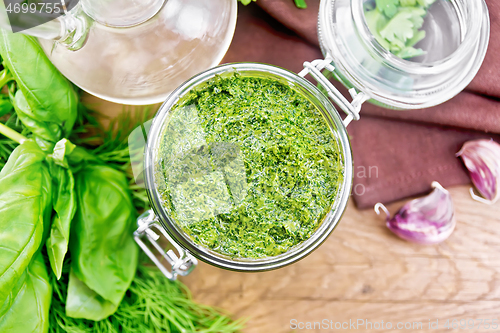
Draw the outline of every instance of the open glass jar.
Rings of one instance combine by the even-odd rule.
[[[489,40],[489,31],[490,27],[488,11],[484,0],[436,0],[429,9],[422,28],[426,33],[425,38],[418,44],[424,51],[425,55],[407,60],[399,58],[381,45],[370,29],[365,13],[366,7],[372,0],[322,0],[320,4],[318,27],[318,34],[323,54],[331,59],[337,76],[346,87],[352,87],[366,95],[372,101],[392,108],[405,109],[428,108],[442,103],[452,98],[466,87],[477,73],[485,56]],[[404,29],[398,25],[396,29]]]
[[[262,271],[274,269],[290,264],[308,255],[324,241],[338,224],[347,205],[352,185],[353,169],[351,150],[346,127],[353,120],[358,120],[361,106],[366,100],[398,109],[410,109],[437,105],[459,93],[475,76],[484,58],[489,37],[489,22],[487,8],[482,0],[448,0],[455,7],[460,38],[455,50],[446,50],[437,55],[431,54],[433,46],[417,58],[409,60],[398,58],[383,47],[371,33],[364,15],[365,0],[322,0],[319,15],[319,36],[325,58],[304,63],[304,70],[297,74],[275,66],[253,63],[226,64],[198,74],[177,88],[167,99],[158,112],[150,129],[144,157],[144,171],[146,187],[153,208],[139,218],[135,240],[169,278],[187,274],[193,269],[199,259],[221,268],[240,271]],[[220,133],[235,133],[242,130],[230,126],[215,116],[205,115],[203,126],[199,120],[201,112],[197,105],[185,104],[188,96],[210,96],[222,92],[217,86],[210,91],[202,90],[213,81],[235,76],[239,78],[256,78],[273,82],[293,91],[306,100],[319,115],[316,119],[325,128],[336,147],[339,165],[337,186],[328,199],[324,212],[310,218],[317,223],[302,240],[276,254],[253,257],[232,255],[203,243],[203,233],[194,236],[184,215],[193,217],[193,210],[202,215],[197,222],[233,212],[241,207],[243,200],[236,200],[236,190],[243,199],[250,195],[250,190],[240,190],[252,185],[250,178],[253,171],[247,161],[246,151],[220,135],[208,140],[211,126],[220,128]],[[214,157],[218,154],[217,147],[224,147],[222,154],[239,167],[243,186],[236,189],[225,172],[231,174],[232,170],[222,172]],[[352,101],[344,97],[322,73],[326,70],[332,72],[349,88]],[[256,87],[249,93],[242,93],[237,88],[227,88],[228,93],[242,99],[261,94],[271,99],[268,86]],[[196,184],[186,177],[186,169],[208,170],[206,182]],[[212,238],[221,236],[227,225],[223,219],[206,229]],[[159,237],[153,229],[162,233],[177,250],[165,252],[156,242]],[[250,117],[242,118],[236,115],[233,122],[252,122],[266,117],[267,109],[254,117],[249,107]],[[143,240],[148,239],[172,267],[164,267]],[[424,25],[432,28],[425,45],[435,45],[433,39],[443,32],[427,21]],[[258,215],[247,211],[245,216],[254,217],[255,230],[245,229],[245,233],[260,232]],[[265,213],[275,214],[277,221],[286,210],[270,205]],[[283,103],[283,114],[291,117],[297,113],[292,104]],[[293,131],[292,139],[299,146],[301,135],[308,136],[307,132]],[[204,192],[219,183],[217,199]],[[188,163],[166,157],[174,154],[188,156]],[[207,109],[216,111],[222,107],[208,99]],[[268,190],[278,192],[282,189],[278,183],[271,183]],[[180,190],[176,193],[164,190],[174,183]],[[348,115],[343,120],[332,101]],[[307,220],[289,228],[297,230],[308,224]],[[241,238],[233,235],[233,242],[244,242],[245,234],[240,234]],[[176,172],[175,178],[167,175],[165,165]],[[318,87],[305,79],[308,74],[319,83]],[[178,138],[169,144],[166,155],[165,138]],[[222,106],[231,112],[233,101]],[[436,20],[431,8],[427,19]],[[266,134],[253,127],[257,136]],[[183,120],[179,122],[179,112],[184,112]],[[211,156],[205,162],[200,156]],[[288,194],[290,201],[297,197]],[[304,119],[304,130],[309,119]],[[201,206],[197,197],[203,197]],[[259,242],[254,248],[263,248]],[[323,188],[330,185],[322,181]],[[278,247],[280,242],[270,242]],[[177,179],[185,178],[182,184]],[[187,193],[187,188],[196,190]],[[196,159],[190,154],[195,151]],[[212,208],[206,209],[207,202]]]

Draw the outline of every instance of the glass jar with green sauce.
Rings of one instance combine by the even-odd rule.
[[[252,63],[221,65],[196,76],[182,85],[169,97],[156,116],[148,136],[148,147],[145,158],[145,177],[152,204],[158,220],[167,231],[172,241],[198,258],[217,266],[240,271],[261,271],[281,267],[304,257],[322,243],[338,223],[348,201],[352,182],[352,157],[348,137],[340,116],[326,96],[312,83],[296,74],[274,66]]]
[[[352,120],[358,120],[362,103],[368,102],[403,110],[434,106],[448,100],[463,90],[476,74],[485,56],[489,38],[489,16],[484,0],[321,0],[318,25],[320,44],[325,58],[304,63],[304,70],[297,74],[275,66],[253,63],[226,64],[198,74],[177,88],[167,99],[158,112],[149,131],[144,156],[144,180],[153,208],[138,219],[139,228],[135,233],[136,241],[168,278],[188,274],[200,259],[217,267],[240,271],[262,271],[280,268],[303,258],[319,246],[337,226],[347,205],[351,190],[353,174],[352,154],[346,128]],[[390,31],[399,31],[396,23],[406,21],[407,37],[414,33],[419,41],[396,40]],[[324,75],[329,72],[349,89],[351,100],[342,95]],[[164,251],[157,241],[160,233],[178,250]],[[165,267],[155,256],[145,238],[159,251],[170,267]],[[316,81],[318,86],[305,79],[306,74]],[[347,114],[342,118],[334,104]],[[439,43],[444,38],[449,38],[448,43]]]

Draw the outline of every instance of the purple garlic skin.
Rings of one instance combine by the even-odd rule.
[[[479,140],[470,141],[464,144],[461,150],[457,153],[457,157],[461,157],[466,167],[469,171],[472,182],[477,190],[485,200],[488,203],[492,204],[499,200],[500,196],[499,187],[500,189],[500,145],[492,140],[481,139]]]
[[[455,229],[456,223],[453,204],[450,193],[435,181],[433,184],[434,190],[427,196],[410,201],[403,206],[391,219],[388,215],[386,226],[394,233],[401,238],[412,242],[424,244],[434,244],[439,243],[447,239]]]

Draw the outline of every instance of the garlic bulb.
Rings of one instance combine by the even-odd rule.
[[[470,174],[472,182],[482,197],[477,196],[471,188],[471,194],[474,199],[481,202],[492,204],[499,200],[500,196],[500,145],[492,140],[481,139],[467,142],[463,146],[461,150],[457,153],[457,157],[461,157]]]
[[[386,207],[380,203],[375,205],[375,210],[379,215],[381,208],[387,215],[387,220],[386,224],[389,229],[399,237],[409,241],[424,244],[434,244],[439,243],[447,239],[451,234],[455,228],[456,223],[454,215],[454,210],[452,200],[449,192],[436,182],[432,182],[434,189],[429,195],[407,202],[391,219],[389,213]]]

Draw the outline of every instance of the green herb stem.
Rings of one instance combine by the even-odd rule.
[[[5,70],[0,71],[0,88],[6,85],[9,81],[13,80],[13,77],[11,73],[7,69],[3,69]]]
[[[20,144],[24,141],[28,139],[27,138],[2,123],[0,123],[0,134],[2,134],[8,138]]]

